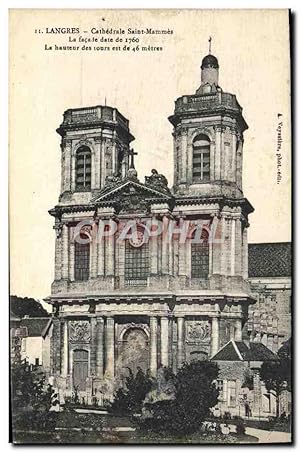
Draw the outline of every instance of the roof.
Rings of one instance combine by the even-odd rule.
[[[277,360],[277,356],[269,349],[265,345],[261,343],[254,342],[250,342],[248,346],[245,342],[231,340],[221,348],[212,358],[213,361],[270,361]]]
[[[26,328],[27,330],[27,336],[32,337],[44,337],[47,333],[52,322],[51,318],[47,317],[38,317],[34,318],[25,318],[21,319],[19,327],[22,328]]]
[[[286,277],[291,276],[291,260],[292,262],[291,242],[280,242],[276,243],[268,243],[248,244],[248,268],[249,278],[270,277]]]
[[[292,349],[292,342],[290,337],[287,341],[285,341],[279,349],[277,353],[278,353],[278,356],[283,357],[291,357]]]

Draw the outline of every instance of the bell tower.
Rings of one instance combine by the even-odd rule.
[[[103,188],[106,178],[114,175],[118,176],[126,174],[129,164],[129,147],[134,138],[129,129],[129,121],[114,107],[97,105],[93,107],[71,109],[64,111],[63,121],[57,131],[61,138],[61,189],[60,202],[89,202],[93,194]]]
[[[197,196],[201,195],[218,196],[223,195],[237,198],[243,196],[242,185],[243,132],[248,128],[242,114],[242,108],[239,104],[234,94],[224,92],[219,85],[219,64],[217,58],[210,53],[202,59],[201,70],[201,84],[194,94],[182,96],[175,101],[175,112],[168,118],[173,126],[174,150],[174,193],[185,196]]]

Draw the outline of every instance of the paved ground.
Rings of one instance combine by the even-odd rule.
[[[259,441],[257,442],[260,443],[290,443],[291,441],[291,434],[289,433],[272,431],[268,431],[249,427],[246,427],[246,434],[257,437]]]

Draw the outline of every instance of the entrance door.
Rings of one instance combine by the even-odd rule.
[[[73,386],[78,388],[76,389],[81,390],[85,390],[86,388],[86,379],[88,376],[88,352],[85,350],[74,350],[73,355]]]

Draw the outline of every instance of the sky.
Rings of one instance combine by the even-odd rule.
[[[175,99],[184,94],[193,94],[200,85],[200,67],[202,58],[208,53],[208,37],[212,35],[212,52],[219,60],[219,83],[224,91],[236,94],[249,128],[244,134],[243,187],[244,193],[256,210],[250,217],[249,242],[289,241],[291,237],[290,120],[288,10],[204,10],[123,11],[99,10],[16,10],[10,12],[10,187],[10,237],[11,293],[21,296],[31,296],[41,299],[50,294],[54,273],[54,241],[53,218],[47,213],[58,201],[60,186],[60,137],[55,131],[61,122],[65,109],[105,104],[115,107],[130,121],[130,129],[135,138],[133,146],[138,155],[135,159],[140,181],[155,167],[167,177],[171,186],[173,164],[172,127],[167,118],[173,113]],[[103,27],[172,29],[174,34],[143,37],[134,34],[129,37],[139,38],[142,45],[162,46],[164,51],[68,52],[45,50],[45,46],[69,44],[66,35],[45,33],[46,27],[77,27],[84,30]],[[277,129],[282,121],[282,179],[277,185]]]

